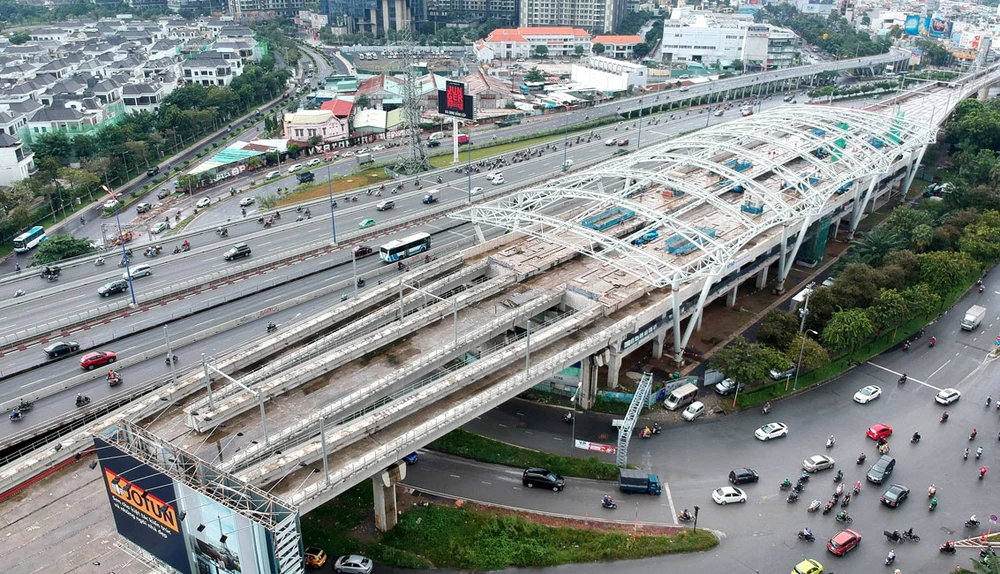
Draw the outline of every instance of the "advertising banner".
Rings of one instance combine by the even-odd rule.
[[[923,17],[919,15],[907,15],[904,24],[904,30],[906,34],[913,36],[923,35],[926,29]]]
[[[950,37],[953,26],[953,22],[938,18],[928,18],[927,28],[929,37],[937,39]]]
[[[272,536],[263,526],[183,484],[177,484],[179,499],[183,501],[183,506],[187,513],[185,520],[187,538],[192,550],[196,571],[200,574],[272,574],[278,572],[278,566],[274,558]]]
[[[113,516],[120,535],[153,555],[182,574],[193,574],[176,505],[177,496],[173,479],[134,458],[99,438],[95,438],[99,461]]]
[[[909,66],[919,66],[922,56],[922,50],[916,49],[911,49],[910,53]]]
[[[466,93],[466,84],[450,80],[446,82],[446,89],[438,92],[438,109],[441,114],[469,119],[473,119],[474,113],[474,104],[472,95]]]

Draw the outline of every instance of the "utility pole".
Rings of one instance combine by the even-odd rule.
[[[421,113],[420,109],[421,91],[416,66],[411,29],[403,30],[403,48],[400,53],[404,67],[403,99],[402,114],[407,136],[409,143],[409,154],[400,157],[394,171],[409,175],[420,173],[429,170],[430,166],[426,151],[421,141],[420,124]]]

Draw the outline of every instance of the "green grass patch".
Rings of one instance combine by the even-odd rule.
[[[565,135],[552,135],[527,139],[494,146],[490,146],[472,150],[472,161],[477,161],[481,159],[504,153],[521,150],[522,148],[563,139]],[[437,168],[447,167],[452,165],[453,154],[449,153],[431,157],[430,160],[431,165]],[[469,154],[467,150],[460,149],[459,158],[459,166],[467,163]],[[444,145],[450,144],[452,140],[448,140]],[[551,154],[557,153],[555,152],[548,152]]]
[[[643,558],[671,553],[708,550],[717,544],[716,538],[704,530],[696,532],[686,529],[673,536],[640,536],[635,538],[624,532],[602,532],[564,527],[555,528],[540,525],[519,517],[472,509],[433,506],[405,512],[396,528],[384,535],[383,543],[408,553],[423,555],[437,567],[479,570],[494,570],[510,567],[543,567],[573,563]]]
[[[365,481],[301,518],[304,545],[324,548],[331,564],[339,555],[358,553],[368,556],[381,565],[399,568],[456,568],[482,570],[503,568],[511,566],[536,567],[571,563],[642,558],[672,553],[703,551],[718,545],[717,539],[707,531],[683,530],[670,536],[646,535],[635,538],[623,528],[615,532],[544,526],[505,512],[479,508],[468,505],[462,508],[439,506],[405,508],[398,525],[386,534],[374,532],[371,481]]]
[[[613,464],[605,463],[592,456],[585,459],[557,455],[521,448],[476,435],[461,429],[456,429],[428,445],[430,449],[486,463],[505,465],[518,468],[535,467],[543,467],[562,475],[600,480],[617,480],[618,470]]]

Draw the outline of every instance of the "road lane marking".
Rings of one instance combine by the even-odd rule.
[[[928,377],[928,381],[931,377],[932,378],[946,366],[951,362],[951,359],[950,359],[943,364]]]
[[[666,482],[663,486],[666,492],[671,515],[674,525],[679,525],[679,520],[677,515],[669,486]]]
[[[907,376],[907,382],[913,382],[927,387],[940,392],[942,389],[923,381]],[[903,374],[883,366],[877,364],[873,362],[868,362],[867,364],[882,370],[890,373],[896,376],[900,376]]]

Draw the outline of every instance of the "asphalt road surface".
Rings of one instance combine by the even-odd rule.
[[[775,404],[767,417],[755,409],[720,418],[668,424],[662,435],[631,441],[629,462],[659,475],[666,487],[662,497],[617,494],[613,483],[569,479],[564,493],[522,488],[518,469],[491,467],[429,453],[408,470],[406,485],[498,504],[572,516],[672,524],[678,511],[700,506],[699,526],[719,531],[724,538],[716,550],[703,554],[616,563],[614,568],[624,574],[644,574],[657,567],[672,572],[785,572],[803,558],[817,558],[829,572],[881,572],[887,551],[896,551],[896,564],[905,574],[946,572],[976,553],[961,549],[957,557],[938,553],[940,543],[981,533],[962,525],[971,514],[977,514],[987,529],[990,514],[1000,514],[996,483],[1000,478],[1000,412],[983,406],[987,395],[1000,396],[997,370],[986,358],[1000,324],[1000,278],[989,277],[985,294],[972,293],[936,322],[909,352],[891,351],[825,385]],[[571,453],[571,426],[561,421],[563,411],[524,401],[511,401],[465,427],[469,430],[511,443],[563,454]],[[826,503],[835,489],[834,472],[843,469],[846,484],[862,481],[862,490],[847,508],[864,542],[842,559],[825,551],[825,542],[842,528],[832,515],[805,512],[812,498]],[[883,487],[866,481],[863,473],[879,458],[873,441],[864,436],[868,426],[882,422],[896,430],[888,441],[898,466]],[[786,477],[795,480],[804,458],[822,453],[836,458],[836,469],[813,474],[798,503],[788,504],[777,486]],[[709,495],[713,489],[727,484],[728,471],[746,465],[760,473],[760,483],[745,486],[749,501],[742,505],[716,506]],[[609,415],[578,414],[577,438],[614,444]],[[961,331],[957,323],[971,304],[985,304],[991,311],[977,332]],[[790,436],[764,443],[753,438],[753,430],[772,419],[790,425]],[[894,481],[910,487],[911,497],[895,510],[879,503],[878,496]],[[911,528],[923,538],[920,543],[888,544],[881,531]],[[871,383],[883,387],[883,397],[865,406],[851,401],[856,390]],[[957,387],[964,396],[945,408],[932,400],[940,387]],[[937,487],[938,509],[930,513],[925,489],[933,482]],[[610,491],[619,503],[619,510],[602,510],[599,498]],[[808,525],[818,538],[812,544],[797,540],[796,531]],[[575,565],[574,571],[604,573],[608,565]],[[838,440],[832,450],[823,445],[831,433]],[[981,464],[991,469],[984,480],[977,480]],[[901,386],[896,381],[905,369],[910,380]],[[983,460],[975,460],[975,447],[984,446]],[[910,436],[918,430],[923,440],[911,445]],[[943,410],[951,413],[948,423],[938,422]],[[975,442],[967,440],[973,427],[980,431]],[[867,454],[865,465],[855,464],[860,452]],[[929,349],[927,340],[934,335],[938,345]],[[968,461],[962,458],[966,446],[973,451]]]

